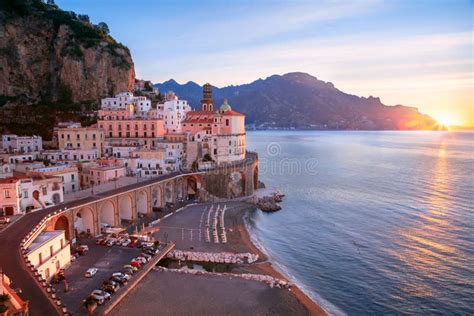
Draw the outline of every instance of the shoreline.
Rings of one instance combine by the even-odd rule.
[[[292,283],[291,280],[276,269],[267,255],[253,243],[250,233],[245,222],[245,216],[253,210],[250,208],[246,208],[241,217],[242,221],[238,227],[238,229],[241,239],[241,241],[251,252],[259,255],[259,260],[255,263],[249,266],[248,271],[269,275],[273,277],[283,279],[289,281],[292,285],[289,291],[291,291],[296,298],[307,310],[310,315],[329,315],[326,311],[301,290],[297,285]]]

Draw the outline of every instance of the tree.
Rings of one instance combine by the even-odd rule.
[[[108,35],[110,31],[108,25],[104,22],[99,22],[97,26],[104,34]]]
[[[90,19],[88,15],[82,14],[78,14],[77,16],[79,20],[83,21],[84,22],[90,23]]]
[[[50,5],[55,5],[55,1],[53,0],[47,0],[47,4]]]

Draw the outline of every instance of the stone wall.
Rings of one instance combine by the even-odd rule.
[[[210,194],[219,198],[234,198],[242,196],[249,196],[253,194],[255,189],[255,184],[258,183],[258,154],[247,152],[246,159],[241,162],[224,166],[201,175],[201,186]]]

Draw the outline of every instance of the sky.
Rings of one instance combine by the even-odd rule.
[[[93,23],[106,22],[114,38],[130,48],[135,65],[137,77],[158,83],[172,78],[181,83],[194,81],[200,84],[207,82],[220,86],[243,84],[272,75],[298,71],[306,72],[322,80],[331,82],[342,91],[361,96],[377,96],[387,105],[401,104],[418,107],[421,111],[448,125],[474,125],[474,33],[473,29],[474,1],[402,0],[318,1],[208,1],[203,1],[55,0],[62,9],[89,15]]]

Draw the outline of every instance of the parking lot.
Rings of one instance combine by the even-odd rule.
[[[130,260],[135,257],[140,253],[140,249],[117,246],[109,247],[95,244],[95,238],[81,239],[81,244],[90,246],[87,254],[78,258],[65,270],[65,274],[69,290],[65,293],[65,286],[63,282],[54,285],[59,296],[66,305],[69,311],[74,315],[85,314],[85,311],[82,306],[82,302],[94,289],[99,289],[104,281],[109,279],[112,273],[121,271],[123,266],[130,263]],[[84,275],[88,268],[98,268],[97,274],[91,278],[86,278]]]

